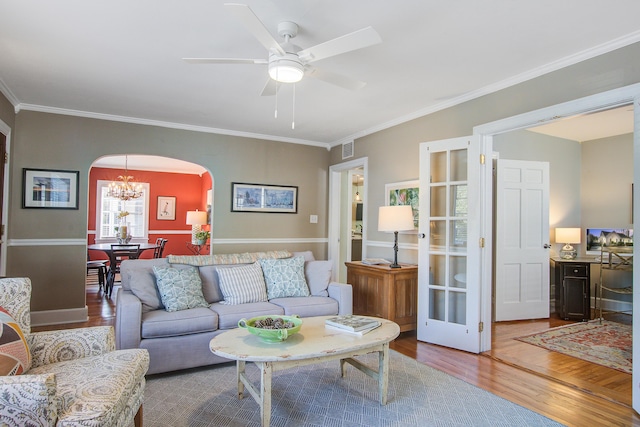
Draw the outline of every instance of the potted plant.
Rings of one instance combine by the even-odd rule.
[[[195,234],[195,237],[198,245],[204,245],[210,236],[210,232],[208,231],[200,231]]]

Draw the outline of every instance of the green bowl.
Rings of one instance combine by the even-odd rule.
[[[269,343],[277,343],[283,341],[300,330],[302,325],[302,320],[297,315],[291,316],[269,315],[264,315],[251,318],[247,320],[243,318],[239,320],[238,325],[239,327],[247,329],[251,333],[259,337],[263,341]],[[267,329],[256,327],[254,326],[256,321],[268,318],[276,319],[279,318],[285,321],[289,321],[293,323],[295,327],[284,329]]]

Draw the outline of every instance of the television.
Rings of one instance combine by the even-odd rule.
[[[603,228],[587,228],[585,242],[587,255],[600,255],[602,246],[633,246],[633,229]]]

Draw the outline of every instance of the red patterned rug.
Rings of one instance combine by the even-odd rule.
[[[632,370],[632,330],[630,325],[603,320],[601,325],[598,320],[589,322],[578,323],[551,329],[544,332],[517,338],[517,340],[571,356],[631,374]]]

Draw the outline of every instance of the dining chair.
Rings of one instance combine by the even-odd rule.
[[[153,258],[162,258],[164,249],[165,246],[169,239],[159,238],[155,241],[157,246],[154,250],[154,253]]]
[[[112,293],[116,274],[120,273],[120,264],[123,260],[130,259],[138,259],[140,252],[140,244],[112,244],[110,254],[110,266],[108,276],[107,285],[106,283],[107,288],[105,292],[110,299]]]
[[[107,265],[110,261],[106,259],[98,260],[92,260],[90,257],[89,251],[87,251],[87,263],[86,267],[87,269],[86,274],[88,275],[91,270],[97,270],[98,277],[99,291],[106,289],[105,283],[105,279],[107,275]]]

